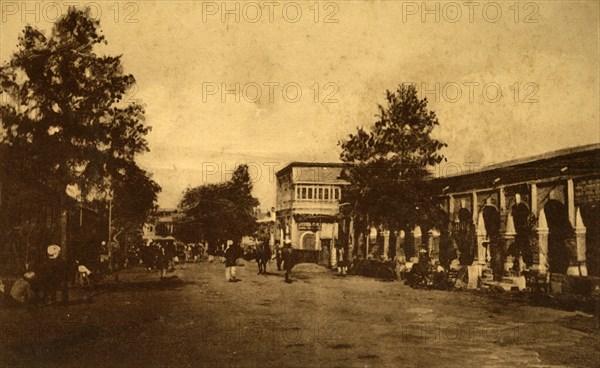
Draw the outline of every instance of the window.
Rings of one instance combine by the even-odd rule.
[[[334,188],[334,198],[335,200],[339,200],[339,188]]]
[[[329,188],[324,188],[324,195],[323,199],[325,200],[329,200]]]
[[[321,200],[323,199],[323,188],[319,188],[318,191],[318,199]]]
[[[308,199],[313,199],[313,188],[308,188]]]
[[[307,188],[302,187],[301,190],[302,196],[301,194],[301,199],[306,199],[307,192],[306,194]]]
[[[296,187],[296,194],[295,198],[298,199],[300,198],[300,187]]]

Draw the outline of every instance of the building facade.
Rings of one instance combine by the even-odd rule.
[[[340,205],[343,201],[342,195],[344,187],[349,183],[341,178],[342,170],[348,165],[341,163],[320,163],[292,162],[277,172],[276,213],[276,240],[283,242],[288,239],[303,262],[313,262],[328,266],[333,266],[335,262],[335,247],[340,235],[339,228],[339,213]]]
[[[599,259],[600,239],[600,143],[561,150],[491,166],[480,171],[434,179],[433,182],[440,194],[440,206],[449,227],[442,229],[416,229],[419,238],[427,233],[428,241],[423,242],[435,256],[444,256],[444,245],[451,243],[442,237],[452,236],[456,229],[473,229],[474,260],[480,265],[491,267],[495,262],[507,271],[514,269],[517,263],[523,263],[525,267],[544,273],[559,274],[574,276],[600,275]]]

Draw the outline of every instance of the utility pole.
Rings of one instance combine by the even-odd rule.
[[[108,219],[108,239],[107,243],[109,260],[109,268],[111,272],[113,269],[113,261],[112,250],[111,237],[112,211],[112,197],[109,198]]]

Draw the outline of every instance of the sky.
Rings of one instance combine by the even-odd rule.
[[[126,99],[142,101],[146,106],[146,119],[152,130],[148,137],[150,151],[139,158],[139,162],[163,188],[158,200],[161,207],[176,207],[185,188],[229,179],[236,164],[247,163],[263,210],[275,204],[275,172],[291,161],[339,161],[339,142],[360,127],[369,127],[376,119],[379,104],[384,103],[385,92],[403,83],[413,83],[441,121],[433,136],[449,144],[443,151],[448,160],[435,170],[439,176],[568,147],[600,142],[599,89],[599,5],[597,1],[458,2],[414,1],[284,1],[248,2],[226,1],[108,1],[72,2],[80,6],[88,5],[99,20],[108,44],[97,51],[102,54],[121,55],[125,71],[134,75],[137,83]],[[15,50],[18,35],[27,23],[47,31],[59,14],[66,13],[69,2],[0,1],[0,59],[5,62]]]

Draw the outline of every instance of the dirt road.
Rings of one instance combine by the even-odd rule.
[[[257,275],[256,263],[237,268],[240,282],[226,283],[223,264],[198,263],[179,265],[166,282],[159,282],[157,274],[136,268],[121,273],[119,282],[100,285],[95,289],[73,290],[74,302],[67,307],[52,306],[31,310],[0,308],[0,367],[345,367],[596,367],[600,359],[600,340],[597,330],[597,320],[582,314],[526,305],[514,302],[500,303],[495,299],[472,293],[413,290],[399,282],[384,282],[356,276],[339,277],[333,273],[293,273],[294,283],[284,283],[283,273],[273,270],[275,264],[270,264],[270,275]]]

